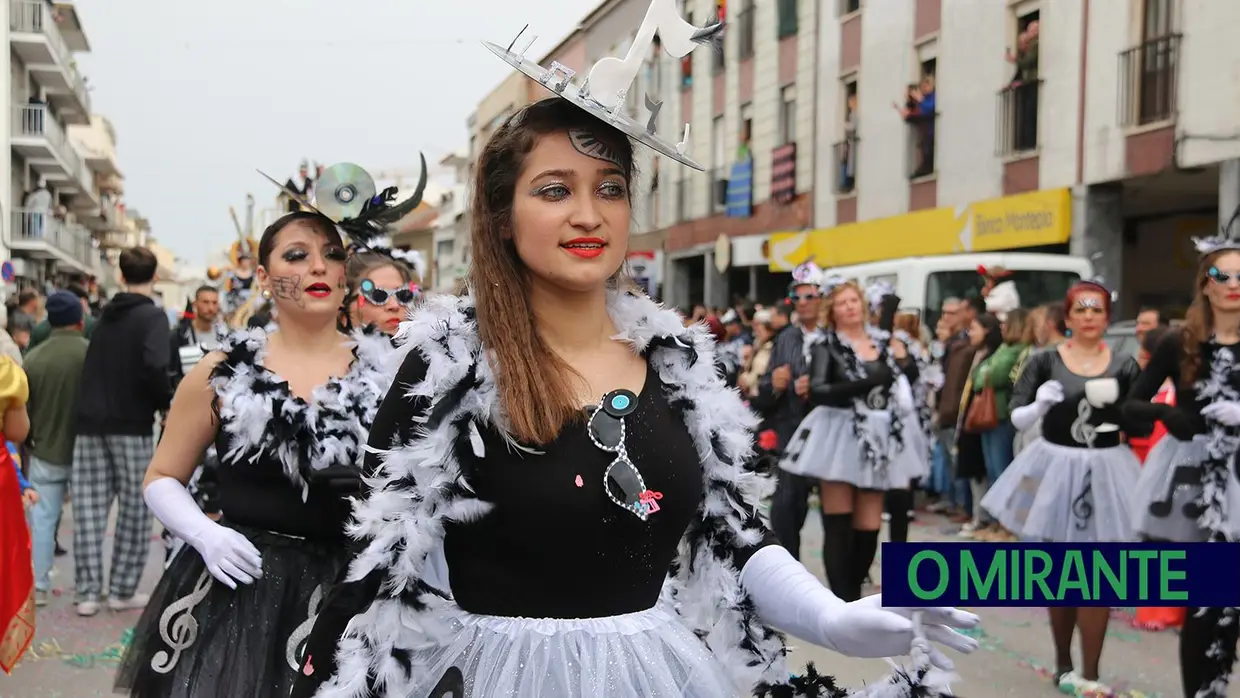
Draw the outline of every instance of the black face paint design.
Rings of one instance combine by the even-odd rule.
[[[579,153],[615,166],[619,169],[624,169],[614,148],[597,139],[593,132],[583,129],[570,129],[569,134],[572,145]]]
[[[271,290],[273,296],[279,298],[292,301],[300,305],[304,302],[302,295],[302,277],[298,275],[291,276],[270,276]]]

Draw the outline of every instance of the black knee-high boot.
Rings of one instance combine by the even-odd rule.
[[[910,513],[913,507],[914,498],[912,489],[906,490],[890,490],[885,493],[885,510],[889,517],[889,537],[891,542],[907,542],[910,519]]]
[[[849,600],[855,600],[860,597],[863,584],[868,576],[877,551],[879,531],[875,530],[853,530],[853,537],[852,570],[854,590],[854,598]]]
[[[852,564],[853,546],[852,514],[823,514],[823,563],[829,586],[834,594],[845,601],[855,600],[852,589]]]

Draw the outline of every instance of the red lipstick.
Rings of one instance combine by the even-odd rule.
[[[318,283],[308,286],[304,291],[309,295],[315,298],[325,298],[331,295],[331,288],[325,283]]]
[[[604,251],[606,243],[603,239],[595,237],[579,237],[562,244],[560,247],[569,253],[582,258],[591,259],[600,256]]]

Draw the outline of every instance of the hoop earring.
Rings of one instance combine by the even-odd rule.
[[[260,294],[263,299],[269,301],[272,299],[272,292],[268,289],[263,289]]]

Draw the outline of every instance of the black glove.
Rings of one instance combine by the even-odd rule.
[[[1197,426],[1192,416],[1185,411],[1169,405],[1160,405],[1165,408],[1159,419],[1173,438],[1182,441],[1191,441],[1198,433]]]

